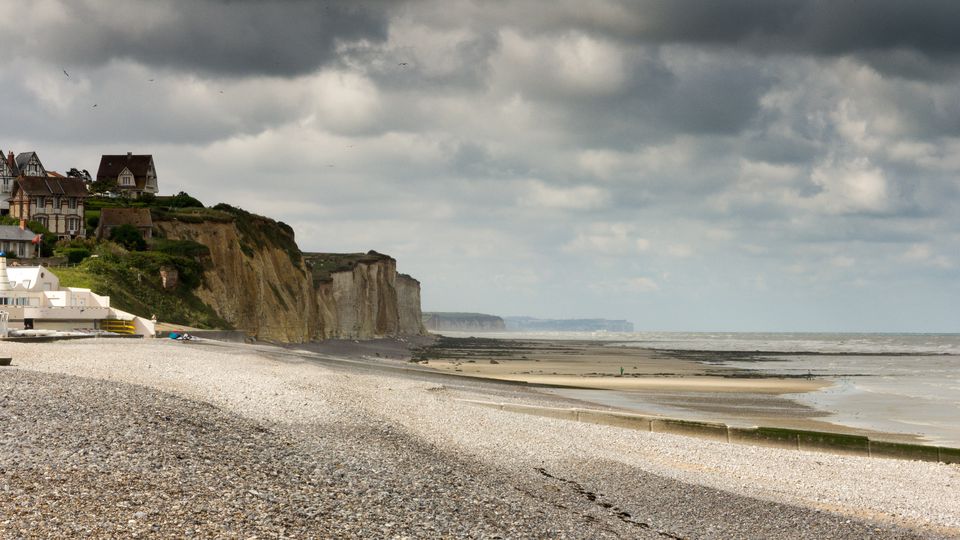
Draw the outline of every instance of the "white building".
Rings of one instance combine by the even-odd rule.
[[[60,287],[59,278],[44,266],[8,267],[4,256],[0,252],[0,311],[8,313],[8,327],[11,332],[22,329],[27,330],[89,331],[109,329],[129,325],[136,335],[154,336],[154,323],[150,320],[110,307],[110,297],[98,295],[85,288]]]

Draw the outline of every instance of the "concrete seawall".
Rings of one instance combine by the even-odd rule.
[[[623,412],[573,408],[561,408],[471,400],[459,400],[466,403],[517,413],[645,431],[682,435],[724,442],[857,456],[960,464],[960,449],[954,448],[874,440],[864,436],[783,428],[757,427],[748,428],[729,426],[723,423],[705,422],[642,415]]]

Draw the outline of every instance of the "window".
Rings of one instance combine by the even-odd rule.
[[[37,222],[38,222],[42,225],[47,228],[49,228],[48,222],[48,218],[45,216],[39,216],[35,218]]]
[[[40,196],[36,198],[38,208],[43,208],[45,205],[45,197]]]
[[[66,223],[67,221],[67,229],[70,234],[75,234],[79,228],[79,218],[75,217],[68,217]]]
[[[0,297],[0,305],[9,305],[9,298],[7,297]]]
[[[68,201],[68,207],[71,209],[76,209],[77,207],[77,198],[75,197],[70,197]]]
[[[61,205],[61,201],[60,197],[57,197],[53,199],[53,208],[56,210],[60,209]]]

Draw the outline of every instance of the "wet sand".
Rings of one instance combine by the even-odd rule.
[[[425,366],[439,371],[501,380],[520,381],[543,386],[546,392],[599,405],[653,415],[724,422],[732,425],[781,427],[849,433],[896,441],[921,441],[921,437],[842,425],[827,420],[829,413],[800,403],[792,398],[799,394],[820,390],[834,384],[829,380],[810,376],[794,377],[766,376],[756,371],[718,365],[702,354],[691,355],[681,351],[660,351],[629,347],[612,347],[603,342],[532,340],[505,340],[482,338],[458,338],[440,337],[432,344],[414,353],[413,359]]]

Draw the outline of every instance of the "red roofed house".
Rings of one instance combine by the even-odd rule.
[[[83,179],[66,177],[32,176],[21,176],[16,180],[9,202],[11,216],[29,221],[33,220],[42,224],[61,239],[71,239],[85,236],[84,219],[84,201],[89,194]]]
[[[101,161],[95,181],[102,183],[107,182],[115,182],[119,192],[133,198],[138,198],[144,194],[154,194],[158,193],[156,173],[152,155],[134,155],[129,152],[125,155],[102,155]]]

